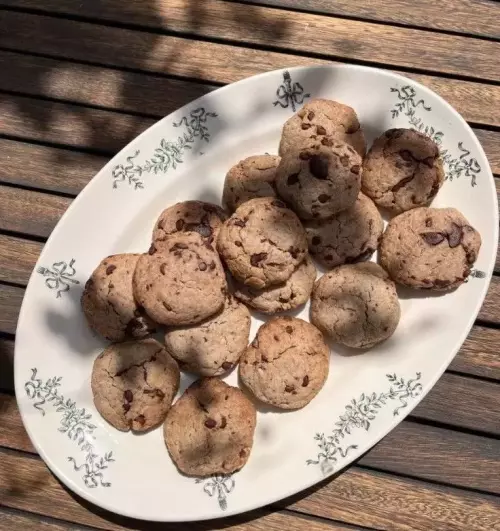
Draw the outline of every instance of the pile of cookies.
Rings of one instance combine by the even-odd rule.
[[[163,423],[166,446],[180,472],[198,476],[232,472],[245,466],[251,451],[256,423],[256,404],[263,403],[283,410],[305,407],[323,387],[329,372],[329,349],[324,338],[355,348],[370,348],[393,335],[401,314],[396,284],[428,290],[453,290],[467,279],[482,241],[461,213],[452,208],[437,209],[427,207],[444,182],[444,172],[437,145],[425,135],[409,129],[391,129],[376,140],[366,156],[365,138],[354,109],[331,100],[312,100],[284,124],[278,155],[258,155],[245,159],[230,169],[226,177],[222,201],[225,208],[199,201],[187,201],[170,206],[160,216],[154,228],[150,250],[143,254],[123,254],[106,257],[88,280],[82,298],[83,310],[91,329],[113,343],[96,358],[91,376],[95,407],[108,422],[121,431],[145,432]],[[250,309],[269,315],[299,308],[311,298],[310,323],[287,315],[270,317],[249,345]],[[201,376],[174,402],[182,370]],[[218,378],[238,366],[243,390],[230,386]],[[164,326],[164,344],[147,336]],[[386,230],[378,207],[393,215]],[[314,260],[328,271],[318,279]],[[380,265],[367,261],[378,248]]]

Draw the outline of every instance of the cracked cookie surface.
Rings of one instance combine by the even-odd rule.
[[[306,234],[296,214],[286,207],[282,201],[271,198],[256,198],[243,203],[221,228],[217,244],[218,250],[231,272],[237,280],[249,286],[261,289],[273,285],[285,282],[305,257],[307,250]]]
[[[283,409],[296,409],[304,407],[316,396],[323,386],[327,378],[329,370],[329,350],[320,331],[313,325],[300,319],[284,316],[271,319],[261,326],[254,340],[240,359],[239,374],[244,385],[262,402]]]
[[[284,124],[278,153],[282,156],[308,139],[321,140],[326,137],[331,137],[340,142],[345,142],[352,146],[362,158],[365,154],[366,150],[365,138],[355,111],[351,107],[332,100],[320,99],[314,99],[307,103],[293,116]]]
[[[395,286],[384,269],[373,261],[338,267],[322,276],[315,284],[311,299],[311,322],[336,342],[355,348],[369,348],[389,338],[395,331],[400,319],[400,306]]]
[[[160,247],[162,242],[170,236],[177,233],[190,232],[198,233],[203,239],[211,243],[217,238],[219,229],[222,224],[228,217],[225,211],[219,206],[206,202],[190,200],[178,203],[164,210],[157,220],[153,232],[153,243]]]
[[[184,370],[205,376],[215,376],[220,375],[232,369],[238,362],[243,350],[247,347],[250,329],[250,314],[247,308],[233,297],[228,294],[222,310],[202,323],[193,326],[167,330],[165,337],[165,343],[169,351]]]
[[[193,383],[169,410],[164,426],[164,437],[167,448],[176,466],[184,474],[204,477],[214,474],[229,474],[242,468],[248,460],[252,447],[256,421],[256,408],[240,389],[230,386],[216,378],[204,378]]]
[[[283,156],[277,170],[276,177],[276,186],[279,194],[294,210],[301,219],[307,220],[328,218],[352,206],[355,202],[360,190],[361,182],[362,160],[352,147],[345,143],[339,143],[325,137],[321,142],[310,140],[303,144],[298,144]]]
[[[120,341],[125,339],[142,338],[154,331],[155,324],[135,301],[133,293],[132,280],[135,268],[140,256],[139,254],[118,254],[106,257],[94,271],[85,286],[81,300],[82,309],[90,328],[105,338],[111,341]]]
[[[214,314],[223,306],[227,287],[225,275],[218,255],[214,248],[197,233],[181,233],[172,235],[158,248],[153,243],[148,253],[141,255],[138,261],[133,278],[134,295],[137,301],[156,322],[166,325],[186,325],[198,323]]]
[[[259,197],[276,197],[276,193],[274,185],[276,170],[281,157],[270,155],[258,155],[249,157],[241,161],[230,169],[226,176],[223,191],[223,203],[231,213],[243,203],[251,199]]]
[[[429,208],[423,207],[400,214],[391,220],[382,238],[380,249],[380,262],[396,282],[410,287],[434,290],[447,290],[455,288],[466,280],[477,257],[481,244],[481,236],[460,212],[453,208]]]
[[[389,130],[375,140],[366,157],[363,164],[362,191],[370,197],[380,206],[389,209],[394,212],[401,212],[429,204],[436,195],[444,181],[444,171],[437,144],[426,135],[417,131],[402,128]]]
[[[304,225],[308,239],[309,251],[316,260],[328,269],[347,263],[353,263],[368,260],[378,247],[384,228],[382,217],[372,200],[360,193],[353,206],[326,220],[308,222]]]
[[[110,345],[94,361],[91,382],[94,403],[101,416],[118,430],[141,432],[149,430],[163,422],[179,387],[180,375],[177,364],[160,343],[153,338]]]
[[[260,290],[251,288],[242,284],[237,284],[234,294],[237,298],[249,306],[264,313],[271,314],[294,309],[306,303],[310,296],[317,272],[313,262],[308,255],[304,260],[295,270],[290,277],[285,283]]]

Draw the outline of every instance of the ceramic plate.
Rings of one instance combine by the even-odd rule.
[[[277,71],[260,75],[217,90],[171,114],[143,133],[103,168],[68,209],[45,246],[27,288],[19,320],[15,356],[16,394],[24,424],[37,450],[57,477],[78,495],[103,508],[131,517],[162,521],[181,521],[213,518],[243,512],[275,501],[315,484],[353,461],[395,427],[419,402],[445,370],[466,337],[483,302],[494,265],[498,235],[497,201],[493,177],[483,150],[470,128],[452,107],[433,92],[409,79],[384,71],[356,66],[330,66]],[[482,236],[483,245],[469,281],[453,293],[439,296],[401,292],[402,320],[392,339],[357,357],[332,348],[330,375],[323,389],[308,407],[294,413],[259,412],[254,447],[247,465],[235,475],[196,479],[179,475],[166,450],[161,428],[142,436],[116,431],[99,416],[93,404],[90,386],[92,362],[106,344],[90,334],[79,306],[84,283],[103,256],[123,252],[142,252],[149,248],[152,227],[161,210],[180,200],[197,199],[220,203],[225,172],[243,157],[266,152],[276,153],[283,124],[305,102],[316,97],[331,98],[352,106],[357,112],[369,142],[391,127],[412,127],[432,137],[439,145],[448,177],[433,205],[458,207]],[[226,379],[230,384],[238,385],[235,372]],[[251,338],[261,323],[253,318]],[[308,306],[298,316],[308,319]],[[190,381],[184,376],[181,392]]]

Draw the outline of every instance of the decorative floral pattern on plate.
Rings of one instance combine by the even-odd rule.
[[[296,110],[296,106],[303,103],[305,98],[309,98],[310,94],[304,92],[304,89],[299,82],[292,83],[291,75],[287,69],[283,74],[283,83],[277,88],[276,94],[277,100],[273,102],[273,107],[278,105],[283,108],[287,108],[291,106],[294,113]]]
[[[74,457],[67,457],[67,461],[71,462],[75,471],[83,470],[82,478],[87,488],[110,487],[111,483],[104,480],[104,472],[114,460],[111,450],[100,457],[96,452],[92,443],[95,439],[94,432],[97,426],[91,423],[92,415],[86,412],[85,408],[79,409],[71,399],[67,399],[59,393],[62,377],[56,377],[50,378],[45,381],[37,377],[37,368],[32,368],[31,378],[26,382],[24,387],[28,397],[34,401],[33,407],[40,411],[44,417],[46,413],[43,407],[46,403],[51,403],[57,412],[62,414],[58,431],[67,435],[70,440],[74,442],[84,454],[84,458],[79,465]]]
[[[215,475],[208,478],[201,478],[195,479],[196,483],[204,483],[203,489],[205,493],[212,497],[216,495],[221,510],[225,511],[227,508],[227,495],[231,493],[235,486],[235,481],[232,475]]]
[[[407,381],[392,374],[386,375],[390,385],[389,391],[378,393],[362,394],[358,400],[354,399],[346,407],[344,413],[334,425],[338,426],[328,435],[317,433],[314,438],[318,442],[319,452],[316,458],[307,460],[307,465],[319,465],[324,475],[332,473],[337,462],[347,456],[350,451],[357,448],[357,444],[352,444],[346,447],[341,445],[341,440],[351,434],[351,430],[362,427],[365,431],[369,430],[379,411],[391,401],[396,400],[400,402],[393,412],[393,416],[398,416],[400,411],[408,406],[409,401],[422,393],[422,386],[420,382],[421,373],[416,373],[416,377]]]
[[[390,91],[396,93],[399,100],[391,111],[393,120],[402,114],[407,117],[410,125],[416,130],[425,134],[435,141],[439,148],[441,157],[446,169],[446,178],[451,181],[464,175],[469,178],[472,186],[476,186],[476,177],[481,171],[481,166],[475,158],[470,156],[470,151],[464,147],[463,142],[458,142],[457,146],[459,153],[458,157],[453,155],[449,149],[443,148],[442,144],[444,133],[427,124],[423,118],[417,115],[417,111],[432,112],[431,106],[425,104],[424,99],[418,99],[415,88],[409,85],[399,88],[391,86]]]
[[[54,263],[51,268],[39,267],[37,269],[37,273],[45,277],[45,283],[48,288],[56,290],[56,297],[60,298],[63,293],[70,290],[71,284],[78,285],[80,282],[72,277],[77,273],[74,267],[75,259],[71,259],[69,264],[63,261]]]
[[[154,150],[154,154],[142,163],[138,163],[134,160],[140,155],[139,149],[133,155],[126,157],[127,165],[119,164],[112,169],[113,188],[117,188],[121,182],[132,186],[135,190],[144,188],[144,182],[140,179],[145,174],[167,173],[170,168],[175,170],[178,164],[183,164],[183,153],[193,147],[194,141],[198,138],[208,143],[210,139],[210,132],[207,123],[210,118],[217,118],[217,113],[209,112],[201,107],[190,112],[188,117],[184,116],[178,123],[173,123],[174,128],[184,127],[186,131],[174,141],[161,140],[160,145]]]

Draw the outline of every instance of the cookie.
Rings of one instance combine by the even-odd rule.
[[[305,144],[297,144],[295,148],[290,150],[282,158],[276,173],[276,187],[281,198],[288,203],[301,219],[325,219],[351,207],[355,202],[361,188],[361,170],[362,160],[352,147],[345,143],[332,143],[330,139],[324,138],[322,142],[308,140]]]
[[[133,286],[135,299],[156,322],[166,325],[189,325],[199,323],[220,310],[224,303],[227,285],[221,262],[214,248],[196,232],[172,234],[161,246],[159,250],[154,243],[147,254],[140,255],[133,278]]]
[[[117,254],[104,259],[94,271],[85,286],[81,300],[83,312],[91,329],[110,341],[121,341],[125,339],[142,338],[154,331],[155,325],[136,302],[133,295],[132,278],[140,254]]]
[[[395,331],[400,318],[400,306],[395,286],[384,269],[372,262],[340,266],[322,276],[315,284],[311,299],[311,322],[336,342],[355,348],[369,348],[389,338]]]
[[[429,204],[438,192],[444,181],[444,171],[437,144],[426,135],[413,129],[389,129],[374,142],[363,163],[362,184],[362,190],[380,206],[397,213]]]
[[[367,260],[377,248],[384,228],[382,217],[371,199],[361,193],[352,207],[337,214],[330,219],[318,221],[311,221],[305,224],[309,247],[309,251],[314,258],[325,267],[330,269],[339,265]]]
[[[455,288],[464,282],[470,274],[472,266],[476,260],[481,246],[481,236],[460,212],[453,208],[429,208],[423,207],[400,214],[391,220],[382,238],[379,252],[381,265],[386,268],[392,278],[398,283],[415,288],[435,290],[447,290]]]
[[[204,239],[211,243],[217,238],[219,229],[223,222],[227,219],[227,215],[221,207],[210,203],[199,201],[185,201],[176,204],[164,210],[155,225],[153,232],[153,242],[158,246],[170,236],[180,232],[193,232],[197,233]]]
[[[153,339],[139,340],[110,345],[94,361],[91,379],[91,387],[96,408],[103,418],[118,430],[127,431],[144,432],[162,423],[179,388],[180,374],[177,364],[160,343]]]
[[[249,286],[260,289],[285,282],[305,257],[307,250],[307,242],[305,232],[297,216],[279,200],[271,198],[256,198],[243,203],[221,228],[217,244],[218,250],[231,272],[237,280]]]
[[[327,378],[329,370],[329,350],[320,331],[313,325],[300,319],[286,316],[272,318],[259,328],[256,338],[240,358],[239,375],[244,384],[261,402],[283,409],[296,409],[304,407],[316,396],[323,386]]]
[[[308,255],[304,260],[296,269],[285,283],[260,290],[251,288],[242,284],[237,285],[234,294],[237,298],[249,306],[261,312],[268,314],[272,314],[297,308],[306,303],[310,296],[317,273],[313,262]]]
[[[237,364],[241,354],[248,344],[250,328],[250,314],[247,308],[231,296],[228,296],[222,310],[214,316],[195,326],[167,330],[165,337],[165,343],[169,351],[184,370],[206,376],[213,376],[220,375],[230,370]]]
[[[279,150],[281,156],[296,148],[296,144],[302,144],[309,139],[322,141],[326,136],[341,142],[345,142],[352,146],[362,158],[365,154],[366,148],[365,138],[355,111],[350,107],[335,101],[323,99],[314,99],[307,103],[293,116],[284,124]]]
[[[194,382],[176,402],[169,412],[164,425],[164,438],[171,457],[178,468],[184,474],[202,477],[214,474],[229,474],[242,468],[248,460],[252,447],[256,421],[256,408],[240,389],[230,386],[216,378],[205,378]]]
[[[252,156],[241,161],[230,169],[226,176],[223,191],[223,203],[230,212],[234,212],[234,210],[244,202],[257,197],[276,197],[276,192],[274,188],[274,184],[276,169],[280,160],[280,156],[264,155]]]

